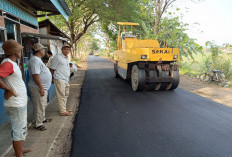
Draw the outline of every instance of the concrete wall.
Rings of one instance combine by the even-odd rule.
[[[47,31],[47,27],[41,27],[43,28],[39,28],[39,34],[41,34],[48,35]]]
[[[49,40],[47,39],[41,39],[40,42],[42,45],[48,48],[50,48],[49,45]],[[47,32],[47,28],[45,27],[41,27],[43,28],[39,28],[39,34],[42,34],[47,35],[48,33]]]

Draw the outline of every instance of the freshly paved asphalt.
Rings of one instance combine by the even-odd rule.
[[[99,57],[90,56],[88,68],[81,98],[79,112],[76,117],[75,125],[73,131],[73,139],[71,157],[232,157],[232,109],[178,88],[174,91],[151,92],[147,91],[138,93],[132,91],[130,84],[120,79],[113,78],[113,63]]]

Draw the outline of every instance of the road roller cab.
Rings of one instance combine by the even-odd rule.
[[[118,22],[119,28],[119,32],[118,36],[117,45],[118,49],[114,53],[114,71],[115,77],[121,76],[124,79],[131,80],[132,89],[135,91],[141,91],[145,89],[150,90],[172,90],[177,88],[179,83],[179,72],[178,65],[174,64],[179,60],[179,48],[161,48],[157,40],[148,39],[142,40],[138,39],[136,35],[133,34],[133,26],[139,26],[139,24],[137,23],[122,22]],[[126,32],[121,33],[121,26],[130,26],[130,32],[124,33]]]

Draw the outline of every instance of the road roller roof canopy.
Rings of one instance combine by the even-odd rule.
[[[118,25],[122,25],[135,26],[139,26],[139,23],[135,23],[127,22],[117,22]]]

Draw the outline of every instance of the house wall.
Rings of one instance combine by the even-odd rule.
[[[38,20],[36,16],[31,14],[31,10],[25,9],[27,8],[21,8],[23,7],[19,4],[21,3],[15,3],[19,0],[13,0],[9,1],[5,0],[0,0],[0,9],[8,13],[9,13],[14,16],[36,26],[38,25]]]
[[[50,48],[49,45],[49,40],[47,39],[42,39],[41,38],[40,43],[48,49]],[[48,35],[47,31],[47,27],[41,27],[43,28],[39,28],[39,34],[41,34]]]
[[[63,52],[61,50],[63,43],[61,40],[49,40],[50,46],[50,50],[52,51],[53,55],[60,54]]]
[[[47,31],[47,27],[41,27],[43,28],[39,28],[39,34],[43,34],[48,35]]]
[[[0,17],[0,27],[6,28],[5,27],[4,19],[1,15]]]
[[[26,26],[22,24],[20,24],[20,30],[22,34],[23,32],[32,33],[39,34],[39,30],[38,29],[34,29],[30,27]]]

